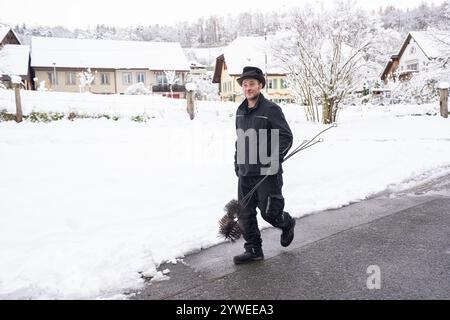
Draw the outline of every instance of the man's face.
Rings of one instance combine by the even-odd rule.
[[[257,98],[262,88],[262,85],[258,80],[254,79],[246,79],[242,81],[242,86],[243,92],[244,94],[247,99],[252,100]]]

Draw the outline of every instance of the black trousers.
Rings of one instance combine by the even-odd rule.
[[[247,206],[241,209],[238,215],[238,222],[245,241],[244,249],[249,250],[256,248],[261,248],[262,244],[261,236],[257,222],[257,213],[256,208],[258,207],[264,220],[268,222],[273,226],[282,229],[290,227],[293,219],[288,213],[283,211],[285,202],[282,193],[282,189],[283,183],[282,174],[270,175],[258,188],[252,196]],[[248,193],[264,176],[239,176],[238,191],[238,196],[240,202]]]

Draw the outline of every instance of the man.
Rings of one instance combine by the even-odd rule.
[[[289,126],[280,107],[265,98],[261,92],[265,85],[265,79],[260,68],[248,66],[243,69],[242,76],[237,80],[246,98],[238,108],[236,114],[236,127],[238,138],[236,143],[235,162],[235,172],[239,179],[238,188],[238,197],[240,202],[265,176],[269,175],[252,195],[247,204],[238,212],[238,222],[245,241],[244,253],[234,257],[234,264],[241,264],[264,259],[261,236],[257,222],[257,213],[256,208],[258,207],[263,218],[275,227],[280,228],[282,232],[280,241],[282,246],[286,247],[290,245],[294,237],[295,220],[288,213],[283,211],[284,207],[284,199],[282,195],[282,187],[283,183],[281,162],[291,148],[293,137]],[[270,154],[271,164],[264,160],[263,154],[266,150]]]

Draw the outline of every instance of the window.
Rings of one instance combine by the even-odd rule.
[[[411,54],[417,53],[416,52],[416,47],[415,46],[411,46],[410,53]]]
[[[184,73],[180,72],[177,72],[176,74],[176,78],[178,78],[181,83],[184,83]]]
[[[418,63],[414,63],[412,64],[408,64],[406,67],[407,71],[408,70],[418,71],[419,69],[419,65]]]
[[[66,72],[66,85],[76,85],[76,77],[77,77],[75,72]]]
[[[267,84],[268,89],[273,89],[273,79],[268,79]]]
[[[108,73],[101,73],[100,76],[100,81],[101,85],[109,85],[110,83],[110,78]]]
[[[123,73],[122,77],[122,81],[124,85],[128,85],[132,84],[132,74],[130,73]]]
[[[157,84],[160,85],[164,85],[168,84],[167,79],[167,78],[164,74],[160,74],[158,75],[157,76]]]
[[[274,89],[278,89],[278,79],[273,79],[273,87]]]
[[[145,78],[146,80],[145,73],[137,73],[137,82],[144,83],[145,85]]]
[[[53,72],[49,72],[47,73],[48,75],[48,79],[50,84],[53,85],[58,85],[57,73],[56,75],[56,79],[55,77],[55,73]]]
[[[281,89],[285,89],[286,87],[286,83],[284,79],[280,79],[280,87]]]

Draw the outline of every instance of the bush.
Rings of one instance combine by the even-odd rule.
[[[65,118],[65,115],[61,113],[50,113],[50,118],[52,121],[56,121],[61,120]]]
[[[142,115],[136,115],[138,116],[134,116],[130,119],[133,121],[138,122],[144,122],[146,120],[144,116]]]
[[[67,118],[69,119],[67,120],[73,121],[75,119],[81,119],[96,118],[95,116],[91,116],[84,114],[79,114],[75,112],[70,112]]]
[[[99,119],[104,118],[110,120],[111,117],[109,115],[105,114],[100,114],[102,115],[96,115],[92,118]]]
[[[0,110],[0,122],[9,121],[15,121],[15,114],[8,113],[6,110],[2,110],[1,112]]]
[[[65,118],[65,115],[62,113],[55,113],[49,112],[51,113],[39,112],[35,112],[33,111],[30,115],[26,116],[24,116],[24,118],[29,120],[32,122],[41,122],[48,123],[52,121],[57,121],[61,120]]]
[[[140,82],[136,84],[128,87],[126,91],[126,94],[129,95],[147,95],[151,94],[151,91],[147,88],[145,86],[142,82]]]
[[[42,122],[47,123],[51,121],[51,117],[46,113],[35,112],[33,111],[28,117],[28,119],[32,122]]]

